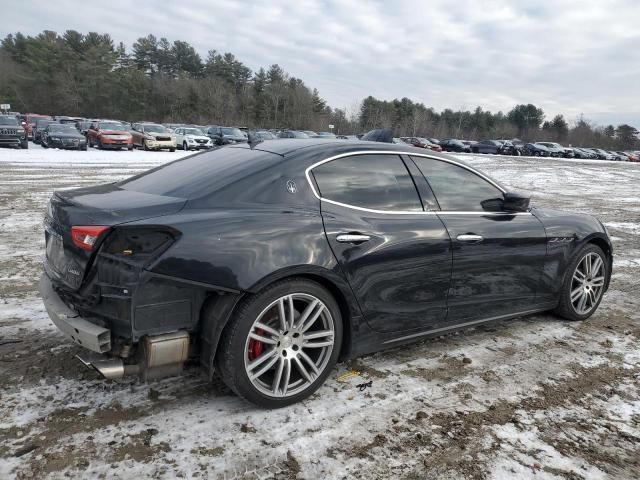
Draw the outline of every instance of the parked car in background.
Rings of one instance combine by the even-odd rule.
[[[589,150],[582,148],[576,147],[572,147],[573,152],[574,154],[574,158],[579,159],[597,159],[597,155],[593,152]]]
[[[27,138],[31,140],[33,139],[33,135],[36,122],[36,120],[41,119],[52,120],[52,116],[29,113],[24,115],[23,121],[25,122],[24,127],[27,133]]]
[[[80,133],[86,136],[88,130],[92,123],[101,121],[98,119],[93,119],[91,120],[82,120],[78,122],[76,122],[76,127]]]
[[[167,149],[172,152],[176,150],[176,138],[172,131],[165,127],[159,124],[147,122],[133,123],[131,134],[133,138],[133,146],[148,150],[158,150]]]
[[[0,115],[0,146],[7,146],[18,147],[24,149],[28,149],[28,142],[27,133],[19,118],[13,115]]]
[[[439,145],[440,145],[443,151],[448,152],[471,153],[471,147],[460,140],[454,139],[445,139],[440,141]]]
[[[527,156],[534,156],[549,157],[550,153],[547,147],[541,144],[537,143],[528,143],[524,145],[523,154]]]
[[[336,136],[334,133],[330,132],[318,132],[317,135],[321,138],[336,138]]]
[[[442,148],[439,144],[433,143],[428,139],[424,137],[399,137],[404,142],[410,144],[416,147],[421,148],[429,149],[433,151],[441,152]]]
[[[467,140],[461,140],[462,142],[463,143],[468,146],[470,151],[473,151],[473,147],[476,143],[477,145],[477,141]]]
[[[613,155],[606,151],[602,149],[598,148],[590,148],[589,150],[593,151],[596,155],[597,155],[598,159],[605,160],[613,160]]]
[[[319,136],[320,135],[316,132],[307,130],[303,130],[302,132],[308,135],[309,138],[318,138]]]
[[[613,157],[612,160],[617,161],[627,161],[628,159],[626,155],[620,152],[612,151],[606,151]]]
[[[90,147],[96,147],[100,149],[109,148],[120,149],[125,148],[129,150],[133,150],[133,136],[122,123],[114,121],[98,121],[91,124],[86,133],[87,142]]]
[[[572,147],[565,147],[563,148],[564,152],[563,156],[566,158],[575,158],[575,153]]]
[[[214,126],[210,126],[206,132],[206,133],[211,139],[214,144],[219,146],[240,143],[245,143],[248,139],[240,129],[235,127]]]
[[[510,155],[512,152],[512,143],[510,148],[506,149],[502,141],[494,140],[484,140],[476,143],[472,148],[472,153],[489,154],[506,154]]]
[[[276,135],[269,131],[265,130],[258,130],[252,133],[252,135],[256,138],[260,140],[273,140],[278,138]]]
[[[44,129],[47,125],[57,123],[57,122],[51,119],[41,118],[35,119],[35,124],[33,128],[33,142],[40,145],[41,139],[41,134]]]
[[[640,161],[640,157],[638,156],[638,152],[620,151],[621,152],[617,152],[626,156],[628,161],[632,162],[636,162]]]
[[[522,153],[521,149],[517,147],[511,140],[501,139],[496,140],[502,144],[502,148],[499,154],[505,155],[520,156]]]
[[[564,155],[564,147],[558,143],[552,142],[536,142],[537,144],[545,146],[549,152],[550,157],[563,157]]]
[[[41,139],[41,143],[44,148],[72,149],[77,150],[87,150],[87,138],[79,132],[73,123],[53,123],[48,125],[42,130],[40,135]]]
[[[308,134],[304,132],[300,131],[290,130],[285,130],[280,132],[279,131],[278,137],[280,138],[301,139],[306,139],[310,138]]]
[[[181,148],[186,151],[189,150],[193,150],[208,149],[213,147],[213,143],[210,138],[203,131],[198,128],[190,127],[177,127],[174,131],[177,148]]]

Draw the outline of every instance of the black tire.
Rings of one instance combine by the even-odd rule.
[[[103,146],[100,139],[98,137],[96,144],[97,148],[99,149],[103,149]]]
[[[473,148],[472,151],[472,153],[476,153],[475,154],[479,153],[479,150],[477,148]]]
[[[188,151],[187,143],[185,142],[183,142],[182,147],[185,152]]]
[[[142,142],[142,146],[143,150],[148,151],[149,149],[147,145],[146,139],[145,141],[143,138]]]
[[[48,149],[48,145],[43,141],[41,141],[40,144],[42,147],[46,149],[47,147]]]
[[[134,147],[133,143],[131,146],[130,144],[127,148],[128,151],[133,151]]]
[[[606,255],[601,248],[593,244],[588,244],[581,249],[572,261],[568,265],[564,275],[563,283],[558,304],[554,311],[554,313],[563,318],[574,321],[579,321],[588,319],[597,309],[604,295],[604,288],[597,301],[587,313],[580,315],[574,308],[570,299],[574,273],[577,267],[588,254],[593,253],[597,254],[603,262],[604,280],[605,287],[610,274],[610,265]]]
[[[170,148],[169,151],[171,152],[175,152],[176,148]]]
[[[339,306],[331,294],[323,286],[311,281],[293,278],[280,281],[269,286],[258,293],[243,300],[237,308],[225,329],[220,340],[216,358],[217,369],[225,384],[239,396],[252,403],[265,408],[280,408],[297,402],[313,394],[324,382],[336,364],[340,352],[343,330],[342,319]],[[262,393],[252,384],[247,375],[244,364],[245,344],[254,322],[265,308],[276,299],[292,293],[300,293],[312,295],[323,302],[330,313],[334,323],[334,344],[329,360],[324,369],[312,383],[304,390],[295,395],[287,397],[271,397]]]
[[[87,144],[85,143],[84,145],[79,147],[79,150],[83,151],[87,151],[88,147],[87,149]]]
[[[20,142],[20,148],[23,149],[28,149],[29,147],[28,139],[27,141],[26,139]]]

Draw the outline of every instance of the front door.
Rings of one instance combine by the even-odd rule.
[[[321,206],[326,235],[333,252],[358,300],[365,319],[373,330],[384,332],[392,332],[436,328],[446,323],[446,304],[451,272],[451,242],[442,221],[432,212],[425,212],[413,181],[401,157],[396,154],[359,154],[342,157],[319,165],[312,170],[321,198]]]
[[[418,157],[411,157],[427,179],[437,199],[441,210],[438,215],[448,230],[453,245],[453,266],[451,284],[448,297],[448,323],[455,324],[529,311],[536,307],[536,296],[546,256],[546,234],[543,226],[537,218],[528,212],[505,212],[500,208],[504,192],[491,180],[476,173],[465,166],[447,161]]]

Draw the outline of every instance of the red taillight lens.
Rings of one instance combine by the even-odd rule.
[[[93,246],[100,235],[110,227],[107,226],[72,226],[71,231],[72,240],[75,245],[80,248],[88,251],[92,250]]]

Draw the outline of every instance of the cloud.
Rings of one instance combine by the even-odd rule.
[[[190,42],[204,58],[208,49],[231,52],[253,69],[277,63],[292,75],[303,79],[309,86],[317,87],[332,107],[350,107],[367,95],[387,99],[407,97],[437,108],[474,108],[477,104],[486,109],[508,111],[515,103],[530,102],[542,107],[549,117],[562,112],[571,120],[581,114],[605,123],[621,117],[640,125],[640,108],[637,104],[637,88],[640,78],[640,2],[633,0],[594,1],[476,0],[418,2],[405,0],[395,2],[346,0],[253,2],[190,0],[180,2],[148,1],[135,4],[122,0],[113,0],[101,4],[60,0],[53,2],[20,2],[3,9],[2,36],[18,30],[32,35],[46,29],[62,32],[67,29],[106,32],[130,46],[138,37],[148,34]]]

